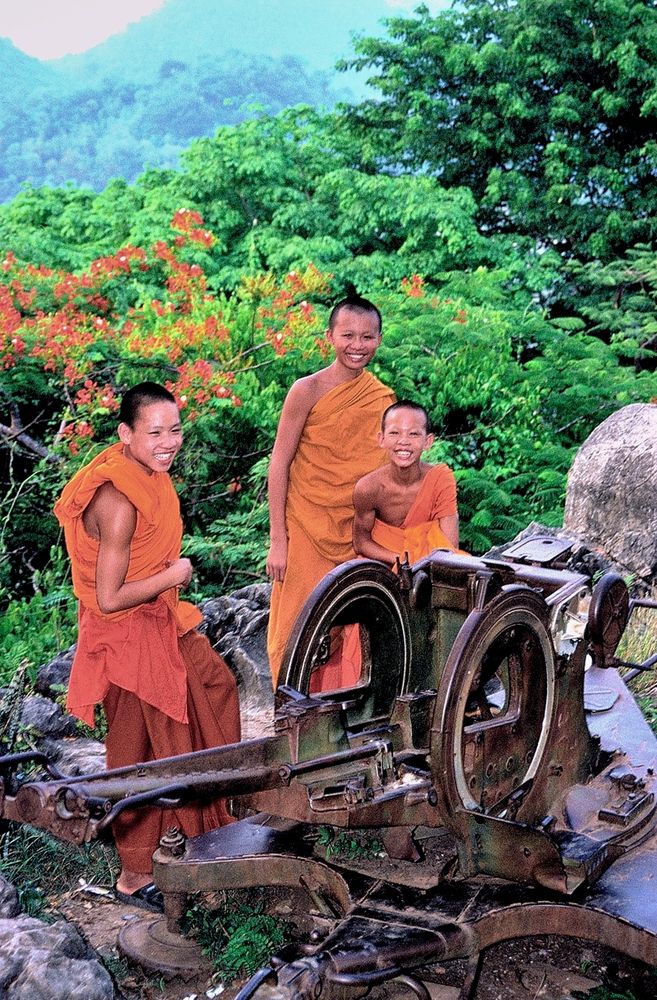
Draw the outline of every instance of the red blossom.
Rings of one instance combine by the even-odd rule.
[[[424,290],[424,279],[418,274],[413,274],[410,279],[406,278],[403,278],[401,284],[402,289],[408,297],[419,298],[423,298],[425,293]]]
[[[188,233],[196,227],[203,227],[203,218],[198,212],[187,208],[181,208],[175,212],[171,222],[171,228]]]

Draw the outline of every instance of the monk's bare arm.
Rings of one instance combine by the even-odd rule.
[[[85,515],[85,525],[88,531],[98,538],[99,546],[96,569],[96,596],[99,609],[104,614],[130,609],[153,599],[166,590],[178,586],[185,586],[190,582],[192,574],[191,562],[187,559],[179,559],[163,570],[142,580],[126,582],[130,553],[130,546],[136,527],[136,510],[126,497],[111,484],[106,483],[97,492]]]
[[[371,474],[356,482],[353,497],[354,512],[353,531],[353,547],[357,554],[384,562],[389,565],[395,564],[396,554],[374,541],[371,535],[376,516],[376,503],[377,491],[372,482]]]
[[[283,581],[287,565],[288,540],[285,514],[289,482],[289,470],[295,455],[307,417],[316,400],[317,393],[314,389],[313,380],[305,378],[296,382],[289,391],[282,409],[271,459],[268,480],[268,492],[270,527],[270,546],[267,557],[266,568],[267,574],[275,581]]]
[[[459,518],[458,513],[440,518],[438,523],[441,530],[451,544],[456,550],[459,546]]]

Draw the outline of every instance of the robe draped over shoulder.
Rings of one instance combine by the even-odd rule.
[[[376,518],[371,534],[372,540],[402,557],[407,553],[410,563],[414,562],[438,548],[455,549],[439,527],[440,518],[457,514],[456,482],[453,473],[446,464],[441,463],[429,469],[422,483],[417,496],[402,525],[395,527]]]
[[[129,691],[177,721],[187,722],[186,666],[178,650],[178,638],[200,623],[202,615],[191,603],[178,600],[177,587],[167,590],[154,600],[123,611],[103,615],[98,606],[95,579],[99,542],[86,532],[82,516],[100,486],[109,481],[126,497],[137,511],[136,529],[131,543],[126,582],[140,580],[155,574],[179,557],[182,532],[178,498],[168,473],[149,474],[135,462],[125,457],[120,443],[104,450],[74,476],[64,489],[54,508],[55,515],[64,530],[67,547],[72,564],[73,588],[79,602],[79,637],[69,685],[67,708],[93,726],[94,705],[104,699],[111,684]]]
[[[273,584],[268,641],[268,650],[274,685],[277,681],[284,649],[295,621],[310,592],[324,575],[341,563],[355,557],[352,540],[353,510],[353,488],[358,478],[385,463],[385,453],[378,447],[377,437],[383,412],[395,399],[393,392],[368,371],[363,371],[357,378],[341,383],[319,399],[307,417],[290,471],[286,510],[286,522],[288,534],[288,561],[284,582]]]

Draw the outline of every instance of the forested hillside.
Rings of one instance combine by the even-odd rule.
[[[45,655],[45,647],[21,646],[17,623],[34,610],[60,644],[72,619],[65,560],[51,506],[65,479],[114,434],[117,395],[128,386],[150,376],[170,385],[182,405],[187,437],[177,472],[199,594],[262,578],[267,529],[265,476],[280,407],[291,381],[324,363],[323,331],[329,306],[351,283],[382,306],[385,336],[372,368],[399,393],[427,405],[439,435],[430,457],[447,460],[457,472],[464,547],[478,554],[511,537],[533,519],[559,524],[567,472],[577,447],[600,421],[623,404],[657,398],[655,204],[657,77],[657,12],[652,4],[630,0],[467,0],[460,10],[390,19],[385,38],[357,42],[354,58],[372,76],[380,98],[326,112],[306,105],[230,126],[188,144],[178,169],[150,169],[132,183],[116,178],[103,190],[47,187],[22,193],[0,208],[0,331],[2,470],[0,509],[0,594],[9,608],[0,632],[8,664]]]
[[[336,74],[335,59],[350,53],[349,23],[375,32],[383,15],[390,10],[384,0],[360,0],[356,8],[351,0],[323,0],[322,4],[300,0],[249,0],[248,6],[241,0],[168,0],[162,8],[85,53],[43,63],[17,50],[8,40],[0,38],[0,74],[3,80],[3,98],[0,104],[0,201],[7,201],[25,185],[60,185],[70,182],[100,190],[116,175],[132,181],[148,166],[176,167],[179,155],[192,138],[212,134],[218,126],[238,123],[263,111],[273,113],[301,102],[328,108],[364,88],[356,73]]]
[[[0,142],[4,151],[0,169],[0,200],[7,201],[25,185],[63,185],[71,181],[100,190],[116,175],[134,180],[148,165],[176,167],[180,153],[193,137],[212,134],[218,126],[240,122],[264,111],[273,113],[304,100],[328,107],[334,104],[338,91],[331,88],[328,74],[308,71],[297,56],[250,56],[235,51],[218,60],[210,57],[198,58],[190,64],[177,60],[164,60],[152,78],[137,83],[118,74],[81,88],[63,77],[43,75],[46,85],[33,88],[28,102],[17,88],[14,101],[3,102],[0,114]],[[8,51],[6,47],[0,51],[2,74],[14,81],[25,57],[15,49]]]

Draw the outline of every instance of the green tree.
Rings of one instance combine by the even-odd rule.
[[[347,65],[371,71],[370,82],[380,95],[344,112],[345,120],[362,147],[365,161],[395,170],[430,173],[447,186],[470,186],[479,205],[481,225],[489,231],[520,233],[569,255],[608,258],[629,245],[653,238],[657,215],[657,8],[646,0],[464,0],[452,10],[432,17],[425,5],[418,8],[415,17],[388,19],[388,37],[356,41],[357,56]]]
[[[657,253],[645,244],[628,249],[626,254],[601,267],[596,264],[572,265],[571,272],[581,294],[572,305],[591,334],[608,342],[622,365],[633,365],[637,372],[654,371],[657,366]]]
[[[488,263],[495,248],[476,231],[476,204],[468,188],[444,189],[433,177],[380,175],[360,168],[357,146],[335,130],[336,118],[302,105],[284,112],[219,129],[214,137],[195,140],[183,155],[180,171],[148,170],[133,186],[117,179],[98,195],[88,190],[42,188],[25,190],[9,205],[0,208],[0,244],[20,257],[54,267],[82,268],[97,256],[110,253],[121,243],[144,245],[159,239],[177,208],[188,207],[199,211],[218,239],[204,264],[213,289],[234,290],[244,274],[270,269],[280,274],[290,270],[303,270],[311,261],[334,274],[339,287],[349,281],[366,290],[378,283],[397,285],[407,275],[418,272],[430,280],[445,271]]]

